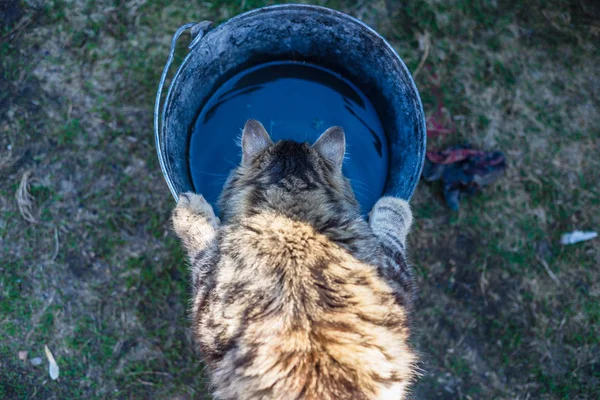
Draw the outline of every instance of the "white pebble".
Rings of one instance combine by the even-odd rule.
[[[30,360],[30,363],[35,366],[37,366],[41,365],[43,360],[42,359],[41,357],[35,357]]]

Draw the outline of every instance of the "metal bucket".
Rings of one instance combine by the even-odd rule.
[[[388,141],[389,157],[388,176],[384,194],[409,200],[419,180],[424,160],[426,144],[426,126],[421,101],[413,80],[406,66],[390,45],[375,31],[360,21],[343,13],[319,6],[291,4],[260,8],[235,17],[211,30],[209,22],[187,24],[178,29],[173,38],[170,55],[162,75],[156,98],[154,114],[155,138],[160,165],[167,183],[176,201],[180,193],[193,190],[189,164],[189,142],[192,128],[198,113],[215,90],[235,74],[250,67],[272,61],[304,61],[324,67],[340,74],[358,86],[374,105],[381,119]],[[191,29],[193,38],[189,46],[190,51],[177,71],[171,83],[161,110],[162,89],[171,64],[177,39],[186,29]]]

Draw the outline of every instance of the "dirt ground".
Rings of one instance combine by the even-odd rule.
[[[152,115],[155,92],[173,32],[183,23],[208,19],[219,23],[241,12],[272,3],[264,0],[167,1],[163,0],[0,0],[0,399],[140,398],[194,399],[207,397],[200,359],[194,352],[187,329],[188,281],[182,253],[167,221],[173,201],[161,174],[153,142]],[[430,150],[466,141],[479,148],[506,152],[509,167],[505,176],[482,193],[464,200],[458,213],[450,211],[443,202],[440,185],[421,182],[412,201],[416,219],[409,250],[419,285],[413,340],[422,357],[422,377],[414,387],[414,398],[465,399],[600,399],[600,239],[569,246],[559,245],[560,234],[574,230],[600,230],[600,6],[593,0],[466,1],[355,1],[334,0],[316,2],[357,16],[386,36],[415,75],[428,118],[434,118],[450,132],[429,140]],[[50,380],[44,346],[51,350],[61,371],[58,380]],[[178,62],[186,53],[182,43]]]

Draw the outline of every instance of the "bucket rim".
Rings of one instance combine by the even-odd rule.
[[[417,178],[407,194],[405,200],[409,201],[412,197],[420,179],[424,165],[427,137],[425,116],[421,98],[412,74],[402,59],[390,43],[380,34],[376,30],[357,18],[344,12],[323,6],[307,4],[291,3],[272,5],[253,9],[230,18],[207,32],[205,36],[216,34],[230,25],[259,14],[294,10],[311,11],[327,14],[355,24],[364,29],[368,33],[383,43],[388,53],[394,58],[409,80],[411,89],[415,96],[419,111],[422,118],[418,118],[418,125],[422,134],[419,139],[418,154],[420,162]],[[161,134],[164,128],[167,106],[172,98],[174,86],[182,72],[194,54],[197,47],[193,45],[179,66],[169,85],[163,104],[157,100],[155,107],[155,122],[154,126],[155,136],[155,144],[162,174],[173,197],[177,203],[179,196],[167,169],[165,157],[162,151]],[[190,27],[195,24],[189,23],[179,27],[178,31],[186,27]],[[161,82],[160,92],[165,82]],[[381,196],[386,196],[385,191]]]

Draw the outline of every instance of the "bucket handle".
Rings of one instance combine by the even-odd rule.
[[[157,150],[159,153],[159,160],[163,160],[160,156],[161,149],[159,141],[160,135],[160,121],[159,117],[161,106],[162,93],[168,72],[173,62],[176,45],[179,38],[186,30],[191,28],[191,34],[193,38],[187,48],[191,50],[195,47],[210,29],[212,25],[212,21],[204,21],[199,23],[193,22],[187,23],[178,28],[172,38],[169,55],[161,76],[155,101],[154,114],[154,130]],[[171,183],[167,182],[176,200],[178,197]],[[160,165],[164,172],[164,165]]]

